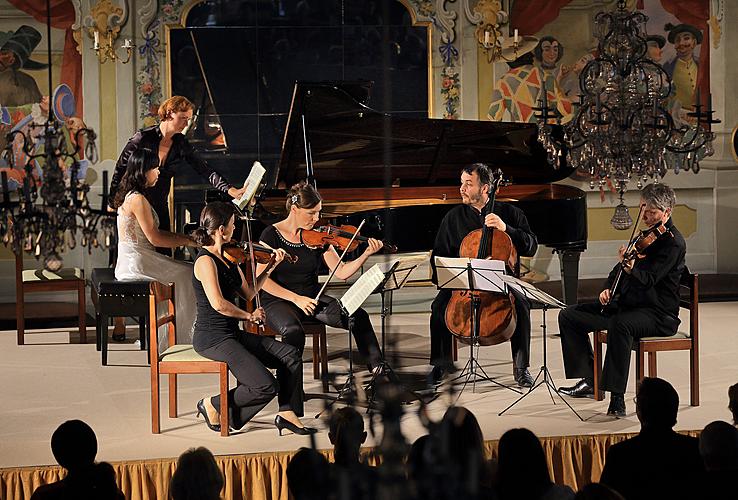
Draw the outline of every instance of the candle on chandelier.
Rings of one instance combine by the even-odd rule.
[[[93,36],[94,34],[94,49],[99,49],[99,33],[98,31],[94,31]]]
[[[484,44],[486,47],[489,43],[490,34],[488,30],[487,32],[485,29],[484,38]]]
[[[516,44],[517,46],[519,39],[519,34],[518,29],[514,29],[514,44]]]

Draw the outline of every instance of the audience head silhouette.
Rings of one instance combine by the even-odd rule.
[[[54,432],[51,439],[51,446],[52,452],[59,465],[66,469],[71,473],[91,467],[94,463],[97,452],[97,441],[96,436],[91,427],[81,420],[70,420],[61,424]]]
[[[702,457],[707,471],[727,471],[729,470],[738,471],[738,429],[726,422],[722,421],[714,421],[706,426],[700,434],[699,443],[700,453]]]
[[[453,406],[448,408],[438,427],[436,434],[438,449],[438,454],[450,474],[457,478],[463,490],[462,494],[477,495],[483,485],[485,489],[490,485],[489,470],[489,465],[486,459],[482,431],[475,416],[468,409],[458,406]]]
[[[624,500],[624,497],[616,491],[601,483],[590,483],[579,490],[574,497],[575,500]]]
[[[330,441],[334,446],[334,451],[335,463],[341,465],[346,465],[359,461],[359,452],[361,445],[365,442],[367,435],[364,429],[364,422],[362,417],[353,407],[344,407],[337,410],[332,414],[328,436]]]
[[[322,500],[330,496],[331,488],[329,465],[327,459],[321,454],[313,449],[305,448],[301,448],[292,458],[288,464],[286,471],[289,489],[295,500]]]
[[[734,425],[738,425],[738,383],[737,383],[728,388],[729,405],[728,407],[732,414],[733,421]]]
[[[638,387],[636,401],[636,412],[643,428],[671,428],[676,424],[679,401],[678,395],[676,391],[670,383],[662,379],[653,377],[646,377],[640,383]]]
[[[524,428],[510,429],[501,436],[498,446],[498,489],[500,498],[538,498],[552,486],[544,451],[539,440],[533,432]]]
[[[170,497],[174,500],[220,500],[220,492],[224,484],[223,475],[211,452],[202,446],[198,448],[192,448],[181,454],[178,460],[176,469],[171,479],[170,486]]]

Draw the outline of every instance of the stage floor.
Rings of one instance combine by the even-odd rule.
[[[239,433],[223,439],[195,417],[195,402],[218,388],[216,375],[179,376],[180,418],[168,419],[165,393],[162,398],[162,435],[150,433],[150,373],[145,354],[132,344],[112,344],[108,367],[102,367],[94,344],[69,344],[70,336],[76,342],[76,331],[35,331],[27,335],[27,346],[17,346],[15,331],[0,332],[0,378],[3,387],[0,409],[0,468],[55,464],[49,445],[52,432],[64,420],[79,418],[90,424],[97,434],[99,445],[98,460],[114,461],[174,457],[190,447],[205,446],[217,455],[293,450],[310,444],[308,437],[289,435],[279,437],[272,423],[278,407],[275,400]],[[627,400],[628,418],[616,419],[606,416],[607,401],[599,402],[589,399],[569,401],[585,420],[581,421],[558,398],[555,406],[544,386],[538,389],[503,416],[496,415],[517,398],[517,394],[487,382],[477,384],[475,393],[468,386],[457,402],[475,412],[487,440],[496,439],[509,428],[528,427],[540,436],[548,436],[636,432],[639,428],[633,401],[634,360]],[[689,407],[688,352],[660,353],[658,375],[672,382],[681,396],[677,430],[700,429],[715,419],[729,420],[727,388],[738,381],[738,302],[706,303],[700,306],[701,406]],[[428,313],[432,289],[411,289],[394,294],[394,314],[388,318],[388,335],[398,343],[393,351],[402,382],[419,389],[429,369],[427,362],[429,348]],[[305,423],[322,428],[315,441],[319,448],[330,448],[325,421],[311,418],[325,406],[318,381],[313,380],[309,346],[305,351],[305,389],[312,398],[307,401]],[[512,383],[509,343],[480,349],[480,361],[489,375],[506,384]],[[565,385],[555,312],[548,312],[548,365],[557,384]],[[328,329],[330,369],[344,374],[348,363],[345,333]],[[406,405],[401,428],[410,442],[426,432],[417,415],[419,403]],[[531,373],[535,376],[542,359],[542,311],[533,311],[532,354]],[[430,417],[439,419],[451,401],[446,393],[429,404]],[[379,335],[377,301],[367,307]],[[377,436],[370,435],[367,445],[371,446],[381,439],[381,426],[374,426]],[[469,351],[466,347],[459,349],[459,368],[466,362]],[[94,329],[89,329],[88,339],[94,343]],[[128,337],[135,338],[137,329],[130,329]],[[167,385],[162,377],[164,394]]]

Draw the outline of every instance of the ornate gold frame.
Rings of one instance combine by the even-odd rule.
[[[428,73],[427,78],[428,100],[428,118],[433,117],[434,107],[434,95],[433,90],[434,86],[433,61],[433,42],[431,21],[418,21],[415,11],[408,0],[396,0],[400,3],[407,9],[411,16],[412,26],[422,26],[426,27],[427,39],[427,52]],[[165,94],[171,94],[171,54],[170,31],[174,29],[184,29],[187,16],[192,9],[197,5],[206,0],[189,0],[189,2],[183,7],[180,16],[179,24],[169,23],[164,25],[165,61],[165,80],[166,90]]]

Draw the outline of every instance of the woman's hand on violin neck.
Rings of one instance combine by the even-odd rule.
[[[264,323],[266,316],[265,312],[263,308],[258,308],[250,313],[248,318],[246,318],[248,322],[257,323]]]
[[[314,299],[309,297],[297,295],[293,300],[293,303],[299,308],[307,315],[311,315],[314,313],[317,306],[317,301]]]
[[[365,252],[367,256],[377,253],[384,245],[382,241],[372,238],[368,238],[367,241],[368,246]]]
[[[484,225],[504,232],[507,227],[504,221],[497,215],[493,213],[485,215]]]
[[[609,303],[610,299],[610,291],[609,289],[605,289],[600,293],[599,298],[599,300],[602,305],[606,305]]]

